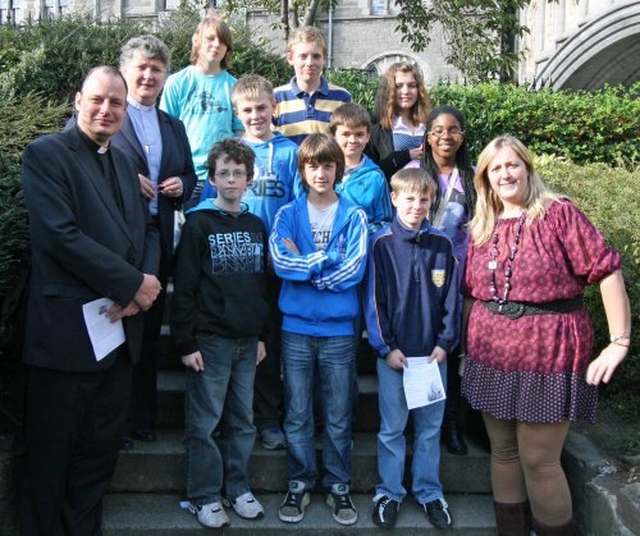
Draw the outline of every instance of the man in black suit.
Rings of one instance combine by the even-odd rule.
[[[157,108],[156,101],[164,85],[171,53],[162,41],[151,35],[143,35],[130,39],[121,47],[120,70],[127,82],[129,106],[120,131],[112,138],[112,145],[121,149],[134,164],[138,173],[142,192],[148,202],[150,214],[159,231],[161,244],[161,257],[159,279],[164,289],[172,269],[174,238],[174,214],[190,196],[196,183],[196,179],[189,142],[182,122]],[[153,306],[145,315],[145,322],[141,361],[134,368],[132,395],[129,417],[128,431],[134,439],[145,441],[155,440],[157,386],[156,348],[161,328],[166,293],[162,292]],[[124,449],[133,447],[132,441],[126,437],[121,444]]]
[[[22,180],[30,223],[32,259],[23,360],[27,367],[25,453],[22,476],[21,527],[22,535],[93,535],[101,533],[102,500],[113,473],[128,408],[132,366],[139,358],[143,323],[141,312],[149,309],[162,288],[156,276],[160,249],[156,230],[147,223],[147,211],[142,200],[137,174],[126,156],[109,143],[118,130],[126,113],[126,84],[118,70],[103,66],[90,70],[75,100],[78,125],[65,131],[43,137],[29,144],[23,152]],[[122,320],[126,342],[100,360],[96,358],[83,315],[82,304],[106,297],[114,302],[106,313],[112,322]]]

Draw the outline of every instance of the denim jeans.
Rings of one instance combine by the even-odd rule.
[[[408,409],[404,393],[402,372],[389,367],[384,359],[377,359],[377,368],[379,387],[379,407],[381,418],[380,430],[378,434],[378,471],[381,482],[376,488],[376,494],[384,494],[397,501],[402,501],[407,492],[402,485],[405,465],[406,443],[404,432],[410,412],[412,417],[414,439],[412,469],[412,492],[416,501],[421,504],[443,497],[442,487],[439,478],[440,454],[440,429],[444,413],[445,401],[441,401],[420,408]],[[440,373],[446,389],[446,362],[439,364]]]
[[[256,433],[253,423],[253,388],[256,366],[257,337],[230,339],[217,336],[198,337],[199,345],[205,368],[200,373],[187,368],[185,400],[185,431],[187,496],[193,503],[204,504],[220,500],[222,494],[232,500],[249,490],[248,473],[248,462],[254,446]],[[219,432],[213,433],[220,423]]]
[[[287,481],[296,481],[304,483],[306,489],[311,490],[315,485],[318,474],[313,439],[314,432],[313,401],[314,375],[318,373],[320,380],[322,407],[325,426],[322,455],[324,466],[323,487],[330,488],[333,484],[350,483],[352,469],[351,420],[352,410],[351,387],[355,373],[355,360],[356,348],[354,336],[317,337],[282,331],[282,354],[285,394],[285,415],[284,428],[287,440]]]

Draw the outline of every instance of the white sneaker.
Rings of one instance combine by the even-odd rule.
[[[250,520],[262,518],[264,515],[264,509],[260,502],[256,499],[254,495],[249,491],[229,502],[231,506],[239,517]]]
[[[189,511],[197,516],[198,521],[203,525],[210,528],[221,528],[229,525],[229,518],[220,502],[214,502],[202,505],[189,504]]]

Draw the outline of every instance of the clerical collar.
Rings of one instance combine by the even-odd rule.
[[[127,101],[129,105],[142,112],[147,112],[147,113],[152,111],[155,110],[155,104],[148,106],[138,102],[131,97],[127,95]]]
[[[104,147],[98,144],[86,135],[82,130],[76,123],[76,127],[82,139],[89,149],[95,152],[100,155],[107,153],[110,147]]]

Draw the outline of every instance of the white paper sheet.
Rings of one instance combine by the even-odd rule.
[[[429,362],[429,357],[425,356],[407,358],[408,366],[404,368],[403,375],[403,383],[408,409],[412,409],[422,407],[445,399],[446,395],[442,380],[436,360]]]
[[[115,303],[107,298],[100,298],[83,305],[83,314],[88,333],[92,344],[96,361],[100,361],[120,345],[125,342],[125,335],[123,325],[121,320],[111,323],[105,312]]]

